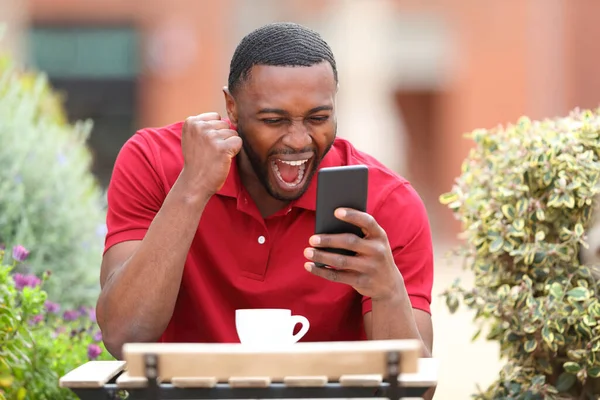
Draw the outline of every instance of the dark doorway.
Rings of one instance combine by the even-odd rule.
[[[108,185],[116,157],[121,147],[136,129],[136,116],[139,68],[139,47],[137,34],[133,28],[118,26],[100,26],[44,25],[36,24],[30,29],[29,42],[29,62],[32,67],[47,74],[52,86],[64,95],[66,112],[70,121],[92,119],[94,124],[89,143],[94,156],[93,171],[104,188]]]

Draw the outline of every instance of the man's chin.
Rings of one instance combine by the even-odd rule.
[[[293,201],[299,199],[307,190],[310,182],[309,180],[296,187],[290,188],[285,188],[280,185],[279,182],[273,182],[273,179],[270,179],[269,186],[269,194],[276,199],[282,201]]]

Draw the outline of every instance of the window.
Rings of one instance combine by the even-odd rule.
[[[89,143],[94,155],[93,171],[104,188],[108,184],[116,156],[122,145],[136,129],[136,99],[139,70],[139,40],[134,29],[128,27],[52,26],[33,26],[29,33],[28,60],[31,66],[46,73],[53,87],[64,94],[66,111],[70,120],[93,119],[94,125]]]

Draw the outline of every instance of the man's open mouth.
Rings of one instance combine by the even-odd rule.
[[[274,159],[271,164],[274,174],[278,182],[283,189],[294,189],[301,186],[304,180],[309,162],[312,158],[312,155],[308,156],[305,156],[305,158],[293,160],[279,159]]]

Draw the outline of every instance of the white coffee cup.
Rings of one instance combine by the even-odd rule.
[[[297,315],[293,315],[290,309],[237,309],[235,317],[236,329],[240,342],[245,345],[262,346],[275,346],[292,344],[297,342],[307,333],[310,326],[309,321],[303,316]],[[300,331],[294,335],[293,332],[295,327],[298,323],[302,324]]]

